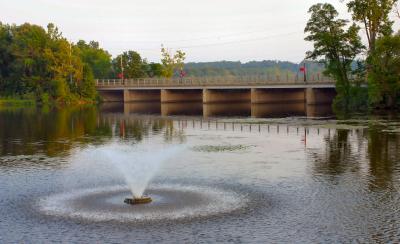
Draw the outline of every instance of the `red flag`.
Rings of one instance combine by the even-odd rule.
[[[304,67],[300,67],[300,72],[301,72],[305,73],[306,72],[306,68]]]

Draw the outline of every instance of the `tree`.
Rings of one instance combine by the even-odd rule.
[[[371,53],[375,48],[375,44],[377,39],[382,36],[389,35],[392,33],[392,28],[393,22],[389,20],[389,15],[392,10],[396,4],[397,0],[350,0],[347,5],[349,10],[352,14],[353,20],[363,25],[365,30],[368,41],[369,49]]]
[[[150,63],[148,66],[147,75],[150,77],[161,77],[163,74],[163,66],[161,64],[157,63]]]
[[[346,112],[351,108],[351,100],[352,85],[356,80],[353,75],[352,65],[358,55],[362,52],[363,48],[359,34],[358,36],[359,28],[354,24],[346,29],[347,21],[342,19],[338,19],[338,13],[334,7],[330,4],[315,4],[309,10],[311,16],[304,31],[309,35],[304,39],[313,42],[315,50],[307,52],[307,58],[314,60],[322,58],[321,62],[325,63],[325,74],[332,77],[336,80],[336,89],[338,94],[335,100],[335,107]]]
[[[393,109],[396,105],[396,100],[400,94],[400,35],[393,35],[391,36],[384,36],[377,40],[375,49],[368,58],[368,62],[371,68],[368,76],[369,80],[369,93],[370,103],[373,105],[384,103]]]
[[[98,79],[106,78],[110,75],[112,66],[111,55],[106,51],[100,48],[99,42],[91,41],[88,43],[82,40],[77,42],[76,46],[78,50],[79,55],[84,63],[88,64],[93,72],[94,77]]]
[[[10,47],[12,43],[12,27],[8,25],[2,24],[0,21],[0,95],[10,95],[11,91],[15,91],[16,89],[13,83],[9,80],[10,74],[11,76],[11,71],[10,67],[14,61],[14,57],[12,54]]]
[[[88,79],[84,77],[85,73],[84,68],[85,63],[80,50],[65,39],[54,24],[49,24],[46,31],[43,27],[26,23],[21,25],[5,25],[0,22],[0,95],[9,95],[16,96],[35,95],[36,99],[46,102],[50,100],[54,100],[64,102],[70,101],[75,98],[81,93],[80,89],[84,83],[94,89],[94,82],[86,83]],[[91,99],[95,96],[88,92],[82,92],[91,97],[84,97]],[[92,49],[99,49],[93,45]]]
[[[172,56],[171,54],[166,48],[162,47],[161,50],[162,57],[161,61],[163,66],[163,76],[169,78],[173,77],[175,71],[178,70],[183,70],[185,57],[186,54],[180,50],[177,50],[175,54]]]
[[[147,76],[146,70],[147,62],[147,61],[142,59],[139,53],[138,53],[134,51],[127,51],[129,52],[125,52],[122,54],[117,56],[113,61],[113,69],[116,74],[118,74],[122,73],[121,66],[121,61],[122,59],[122,63],[124,78],[142,78]]]
[[[82,98],[83,97],[91,100],[95,100],[97,95],[97,92],[95,88],[95,84],[93,72],[90,65],[89,64],[85,64],[83,67],[83,78],[82,82],[80,86],[79,92]]]

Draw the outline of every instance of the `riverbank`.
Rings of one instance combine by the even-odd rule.
[[[32,99],[25,99],[7,98],[0,98],[0,107],[19,107],[34,106],[36,105],[36,101]]]
[[[77,100],[75,99],[67,102],[65,101],[61,101],[63,102],[52,100],[45,103],[36,101],[36,99],[12,98],[0,98],[0,108],[11,107],[21,107],[42,106],[44,105],[49,106],[61,106],[59,107],[74,105],[93,105],[98,104],[98,101],[96,101],[85,99],[81,99]]]

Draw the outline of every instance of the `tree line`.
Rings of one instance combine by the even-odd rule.
[[[185,53],[179,50],[174,54],[164,47],[161,50],[162,58],[160,63],[150,63],[141,57],[139,53],[132,51],[124,52],[113,59],[110,53],[100,47],[98,42],[94,41],[86,42],[81,40],[76,43],[69,42],[62,34],[54,24],[49,24],[46,29],[40,26],[27,23],[20,25],[12,25],[0,23],[0,97],[7,97],[35,99],[43,103],[55,102],[60,103],[94,102],[98,99],[94,79],[117,77],[131,78],[146,77],[171,77],[179,70],[183,69],[183,64],[185,57]]]
[[[193,63],[195,62],[185,63],[185,71],[188,76],[200,77],[219,76],[260,76],[267,75],[272,77],[275,76],[285,77],[286,75],[295,76],[295,75],[302,76],[300,69],[304,64],[303,62],[299,64],[297,63],[287,61],[267,60],[262,61],[252,61],[245,63],[238,61],[227,61],[209,62]],[[324,66],[316,62],[306,61],[307,74],[310,76],[320,74],[323,72]]]
[[[393,22],[390,18],[390,14],[395,10],[397,0],[352,0],[345,2],[353,19],[349,20],[339,18],[339,14],[332,4],[324,3],[315,4],[308,10],[311,15],[305,28],[306,40],[314,43],[314,48],[306,54],[307,58],[325,64],[325,74],[336,80],[336,89],[338,94],[334,103],[335,110],[344,112],[380,108],[397,108],[400,104],[400,33],[393,30]],[[366,45],[363,44],[360,34],[361,29],[365,33]]]

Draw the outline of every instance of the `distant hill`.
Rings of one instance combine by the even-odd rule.
[[[230,61],[206,62],[201,62],[197,63],[193,62],[185,64],[185,70],[188,76],[200,77],[205,76],[235,76],[258,75],[276,75],[295,74],[299,73],[300,65],[296,63],[285,61],[263,60],[265,61],[253,61],[245,63]],[[307,70],[308,74],[313,74],[322,73],[324,68],[321,64],[310,62],[306,62]]]

